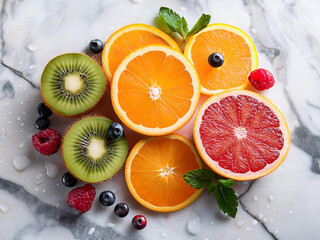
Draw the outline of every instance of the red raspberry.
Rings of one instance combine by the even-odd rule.
[[[42,154],[46,155],[50,155],[58,151],[60,147],[61,142],[61,138],[60,133],[50,128],[47,128],[46,130],[40,131],[36,134],[32,136],[32,141],[33,145],[37,151],[38,151]]]
[[[253,71],[252,71],[248,77],[248,79],[255,89],[260,90],[265,90],[271,88],[275,83],[275,81],[272,73],[269,71],[265,69],[260,68]]]
[[[83,213],[87,212],[91,207],[95,197],[96,193],[95,188],[90,184],[86,184],[86,185],[74,189],[69,192],[67,197],[67,201],[73,209],[74,208]]]

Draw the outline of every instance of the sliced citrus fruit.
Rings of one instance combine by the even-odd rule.
[[[181,53],[169,47],[160,45],[149,45],[133,52],[126,57],[120,64],[115,72],[111,86],[111,98],[114,109],[119,118],[130,128],[140,133],[147,135],[165,135],[173,132],[185,125],[191,118],[195,111],[200,97],[200,85],[197,73],[190,61]]]
[[[169,36],[163,32],[156,28],[149,25],[143,24],[131,24],[120,29],[113,33],[109,38],[105,44],[102,54],[102,65],[105,72],[109,81],[111,81],[115,70],[119,64],[124,58],[128,54],[133,51],[144,46],[152,44],[160,44],[170,46],[175,49],[180,50],[178,44]]]
[[[289,149],[290,141],[289,131],[284,117],[274,104],[262,96],[256,93],[244,90],[230,90],[215,95],[208,99],[201,107],[196,117],[193,130],[195,143],[199,153],[208,166],[217,173],[225,177],[241,181],[255,179],[263,176],[275,170],[283,161]]]
[[[161,137],[150,137],[140,140],[131,151],[126,162],[125,171],[125,178],[129,189],[134,198],[142,205],[152,210],[162,212],[169,212],[178,210],[185,207],[190,204],[201,194],[202,190],[198,190],[189,186],[183,179],[183,175],[189,171],[201,168],[202,166],[200,158],[195,148],[191,142],[183,136],[176,134],[173,134]]]
[[[191,61],[194,65],[199,75],[201,86],[201,93],[208,95],[210,95],[229,89],[245,89],[249,83],[247,77],[251,71],[258,67],[258,58],[256,49],[253,42],[248,35],[241,30],[233,26],[218,23],[209,25],[199,33],[190,37],[185,47],[184,53]],[[222,66],[218,67],[213,67],[209,64],[208,57],[214,53],[219,53],[223,55],[224,62]]]

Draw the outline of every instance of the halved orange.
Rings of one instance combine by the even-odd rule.
[[[253,42],[248,35],[241,30],[233,26],[225,24],[218,23],[209,25],[203,30],[189,39],[185,47],[184,53],[191,61],[194,65],[199,75],[201,86],[201,93],[208,95],[212,95],[221,91],[231,89],[245,89],[249,83],[247,78],[250,72],[258,67],[258,58],[256,49]],[[224,57],[224,62],[222,66],[215,68],[210,65],[208,61],[208,57],[215,52],[221,53]]]
[[[276,106],[264,97],[256,93],[245,90],[230,90],[215,95],[208,99],[201,107],[196,117],[193,131],[195,144],[202,158],[210,168],[220,175],[229,178],[242,181],[256,179],[272,172],[283,162],[289,149],[290,141],[290,134],[284,116]]]
[[[176,134],[173,134],[161,137],[150,137],[140,140],[131,151],[126,162],[125,171],[125,178],[129,189],[133,197],[142,205],[152,210],[162,212],[169,212],[178,210],[185,207],[190,204],[201,194],[202,190],[198,190],[189,186],[183,179],[183,175],[189,171],[201,168],[202,166],[200,158],[195,148],[191,142],[183,136]]]
[[[169,36],[163,32],[156,28],[149,25],[143,24],[132,24],[127,26],[123,27],[112,34],[109,38],[105,44],[102,54],[102,65],[105,72],[109,81],[112,81],[112,77],[116,68],[123,59],[131,52],[137,49],[147,45],[154,44],[160,44],[170,46],[176,50],[180,50],[178,44]]]
[[[181,53],[169,47],[161,45],[150,45],[139,49],[131,53],[121,62],[115,72],[111,86],[111,96],[112,104],[116,113],[123,123],[133,130],[142,134],[156,136],[168,134],[173,132],[185,125],[192,117],[196,109],[200,95],[200,85],[197,73],[190,61]]]

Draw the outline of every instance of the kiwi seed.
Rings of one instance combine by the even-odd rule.
[[[68,168],[72,175],[86,182],[94,183],[104,181],[113,176],[123,165],[126,159],[128,151],[127,141],[124,135],[115,141],[108,138],[108,128],[113,122],[108,118],[97,116],[87,117],[80,120],[73,124],[68,130],[63,138],[62,149],[63,158],[66,166]]]
[[[104,74],[99,65],[92,59],[84,54],[76,53],[68,53],[57,56],[48,63],[43,72],[41,78],[41,91],[43,99],[48,107],[57,114],[68,117],[74,117],[86,112],[93,108],[99,101],[105,91],[106,81]]]

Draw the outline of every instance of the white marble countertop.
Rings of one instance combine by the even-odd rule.
[[[203,240],[220,239],[230,240],[297,239],[319,239],[320,207],[320,66],[320,45],[319,16],[320,1],[316,0],[198,0],[89,0],[3,0],[0,4],[0,153],[0,240],[61,239],[195,239]],[[56,55],[68,52],[83,52],[90,40],[97,38],[105,42],[112,32],[125,25],[138,22],[151,24],[161,5],[172,8],[187,18],[192,25],[202,13],[212,14],[211,22],[221,22],[239,27],[251,36],[258,50],[259,60],[259,67],[267,68],[275,74],[276,83],[273,88],[262,93],[279,107],[286,119],[291,133],[291,147],[286,159],[276,171],[258,180],[247,182],[237,183],[234,189],[239,196],[239,208],[235,219],[228,218],[220,212],[214,198],[204,193],[193,204],[182,210],[171,213],[155,213],[140,206],[132,197],[127,189],[122,172],[109,181],[96,185],[97,190],[110,189],[114,191],[120,201],[128,202],[131,210],[130,217],[122,219],[115,217],[112,209],[103,209],[96,200],[92,209],[87,213],[80,215],[68,206],[65,199],[69,189],[61,185],[61,176],[66,171],[59,153],[45,158],[32,148],[31,136],[37,132],[33,125],[37,115],[36,107],[41,101],[39,86],[41,73],[47,62]],[[131,228],[131,217],[139,213],[144,214],[148,220],[148,227],[141,231],[136,231]],[[52,116],[51,127],[63,132],[70,123],[75,120]],[[17,171],[11,162],[18,158],[30,158],[30,166],[23,171]],[[196,234],[191,234],[187,227],[195,221],[200,231]]]

